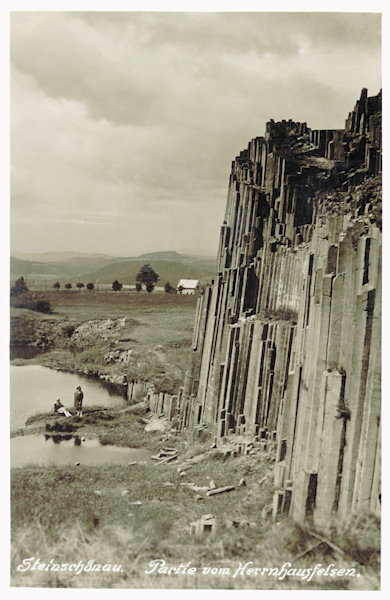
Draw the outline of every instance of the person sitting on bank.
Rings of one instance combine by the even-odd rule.
[[[56,400],[55,404],[54,402],[54,412],[55,412],[62,415],[66,417],[70,417],[72,415],[71,414],[65,407],[62,403],[59,397]]]
[[[74,394],[74,407],[76,411],[77,416],[82,417],[82,411],[83,393],[80,386],[78,386]]]

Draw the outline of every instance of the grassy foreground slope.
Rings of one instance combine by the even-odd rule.
[[[45,468],[32,465],[12,470],[12,519],[11,579],[14,586],[61,587],[277,589],[377,589],[379,550],[378,524],[369,518],[355,521],[336,538],[342,554],[333,555],[327,546],[317,546],[306,532],[286,519],[273,523],[267,515],[273,491],[272,463],[267,457],[251,456],[227,459],[217,450],[210,450],[208,442],[202,444],[171,435],[168,441],[162,443],[178,449],[178,459],[166,464],[156,464],[149,458],[136,464],[93,467],[84,466],[54,467]],[[317,564],[334,566],[338,569],[354,569],[355,576],[314,577],[309,581],[291,573],[282,579],[266,574],[260,577],[250,573],[234,576],[239,566],[249,562],[256,568],[281,568],[286,562],[296,569],[312,568]],[[39,571],[19,572],[18,568],[24,558],[39,558],[42,563],[72,563],[94,561],[98,564],[121,564],[121,572],[83,572],[79,574]],[[217,535],[206,535],[198,541],[191,533],[191,524],[205,514],[216,516]],[[148,572],[153,560],[160,560],[171,567],[189,563],[198,570],[195,574],[168,575]],[[212,481],[217,486],[235,485],[234,491],[208,497],[205,493]],[[203,572],[212,567],[216,572]],[[155,447],[156,435],[151,438]],[[243,478],[246,485],[239,485]]]

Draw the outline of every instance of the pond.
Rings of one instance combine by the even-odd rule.
[[[20,366],[10,365],[10,423],[11,431],[23,427],[28,417],[37,413],[48,412],[52,411],[55,400],[58,396],[67,408],[73,409],[73,395],[77,386],[81,386],[84,393],[83,406],[94,406],[116,407],[125,406],[126,402],[121,396],[112,394],[108,388],[103,386],[96,380],[69,373],[65,373],[47,368],[39,365],[30,365]]]
[[[11,447],[10,456],[11,468],[20,467],[30,464],[48,466],[74,465],[77,461],[82,465],[126,464],[130,462],[144,460],[152,454],[149,450],[128,448],[106,445],[101,445],[97,439],[87,439],[76,436],[46,436],[27,435],[11,439]]]

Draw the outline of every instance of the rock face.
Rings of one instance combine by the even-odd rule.
[[[267,123],[265,136],[254,138],[232,163],[225,217],[221,230],[216,277],[199,298],[193,337],[193,361],[180,400],[180,427],[206,427],[219,439],[241,436],[271,441],[276,448],[274,514],[288,512],[297,522],[311,521],[315,527],[325,528],[332,522],[363,511],[380,512],[380,393],[381,211],[381,93],[369,98],[364,88],[343,130],[310,130],[306,124],[287,121]]]

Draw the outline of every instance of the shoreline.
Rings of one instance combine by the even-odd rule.
[[[98,439],[102,445],[111,445],[120,447],[139,448],[144,448],[152,451],[156,450],[161,442],[161,437],[172,438],[171,426],[166,419],[162,419],[151,413],[145,402],[140,402],[135,404],[119,407],[88,406],[83,408],[83,417],[78,417],[74,414],[70,417],[63,417],[52,412],[45,412],[30,416],[26,421],[24,426],[10,432],[10,438],[32,435],[44,435],[48,434],[80,436],[92,439]],[[145,426],[151,422],[162,422],[162,427],[153,431],[145,431]]]

